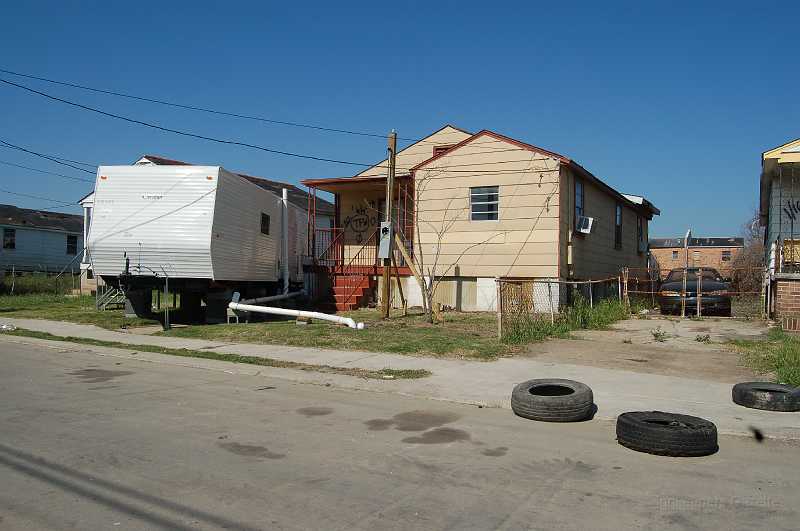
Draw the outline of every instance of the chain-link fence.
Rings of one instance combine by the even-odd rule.
[[[554,279],[501,279],[497,280],[498,298],[497,310],[498,316],[498,336],[503,340],[522,341],[544,337],[577,328],[590,328],[602,325],[601,321],[618,319],[622,303],[621,278],[615,277],[605,279],[585,281],[566,281]]]
[[[728,267],[724,268],[698,267],[686,267],[661,272],[651,269],[626,268],[622,270],[622,283],[623,297],[635,314],[649,310],[658,311],[662,314],[689,317],[705,317],[709,316],[734,317],[752,319],[762,317],[764,313],[763,300],[764,269],[758,268]]]

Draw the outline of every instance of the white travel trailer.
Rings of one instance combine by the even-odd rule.
[[[195,320],[200,319],[202,302],[206,305],[206,321],[225,321],[226,307],[234,291],[254,297],[277,293],[290,283],[297,285],[303,281],[302,261],[307,239],[307,211],[298,205],[298,197],[282,196],[281,186],[288,188],[297,196],[303,192],[292,186],[230,172],[221,167],[171,164],[143,164],[128,166],[100,166],[98,170],[88,242],[88,253],[94,275],[101,277],[105,283],[125,290],[128,310],[142,316],[150,314],[152,289],[163,289],[168,281],[170,292],[181,294],[181,309]],[[286,246],[282,252],[282,242],[285,238]]]

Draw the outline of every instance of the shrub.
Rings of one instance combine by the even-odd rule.
[[[629,317],[629,311],[621,301],[609,299],[600,301],[592,307],[582,295],[575,293],[573,300],[573,304],[560,314],[551,322],[548,315],[528,315],[522,319],[504,326],[503,335],[503,341],[507,343],[518,344],[544,340],[550,337],[567,337],[570,331],[584,329],[602,329],[619,320]]]
[[[80,283],[80,278],[78,274],[71,278],[69,273],[58,277],[55,275],[49,275],[45,273],[19,273],[15,275],[7,274],[3,277],[2,287],[0,285],[0,293],[5,294],[21,295],[34,294],[65,294],[78,287]]]

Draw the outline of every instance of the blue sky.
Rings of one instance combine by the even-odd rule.
[[[449,123],[471,130],[490,129],[568,155],[620,191],[645,195],[663,211],[651,227],[651,236],[673,236],[691,226],[697,235],[718,236],[736,233],[757,204],[760,152],[800,136],[800,71],[798,61],[800,3],[744,3],[571,3],[357,2],[139,2],[16,2],[3,4],[0,68],[193,105],[331,127],[384,133],[395,127],[401,137],[419,137]],[[358,168],[291,158],[162,133],[54,103],[12,87],[0,86],[0,139],[81,162],[128,164],[146,152],[293,182],[309,177],[348,176]],[[383,158],[386,141],[212,116],[91,93],[5,75],[0,76],[74,101],[175,128],[330,158],[370,162]],[[91,186],[0,164],[0,180],[5,190],[68,201],[84,196]],[[0,160],[81,177],[79,172],[12,150],[0,149]],[[48,202],[0,193],[1,202],[39,208]]]

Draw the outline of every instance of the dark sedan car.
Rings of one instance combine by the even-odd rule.
[[[706,315],[714,314],[726,316],[731,316],[731,309],[730,284],[724,280],[716,270],[708,268],[703,268],[700,274],[700,268],[687,268],[686,273],[686,315],[692,315],[697,313],[697,301],[698,279],[700,275],[701,304],[701,314]],[[679,314],[681,310],[681,293],[683,289],[684,269],[676,269],[671,271],[661,286],[658,300],[661,314]]]

